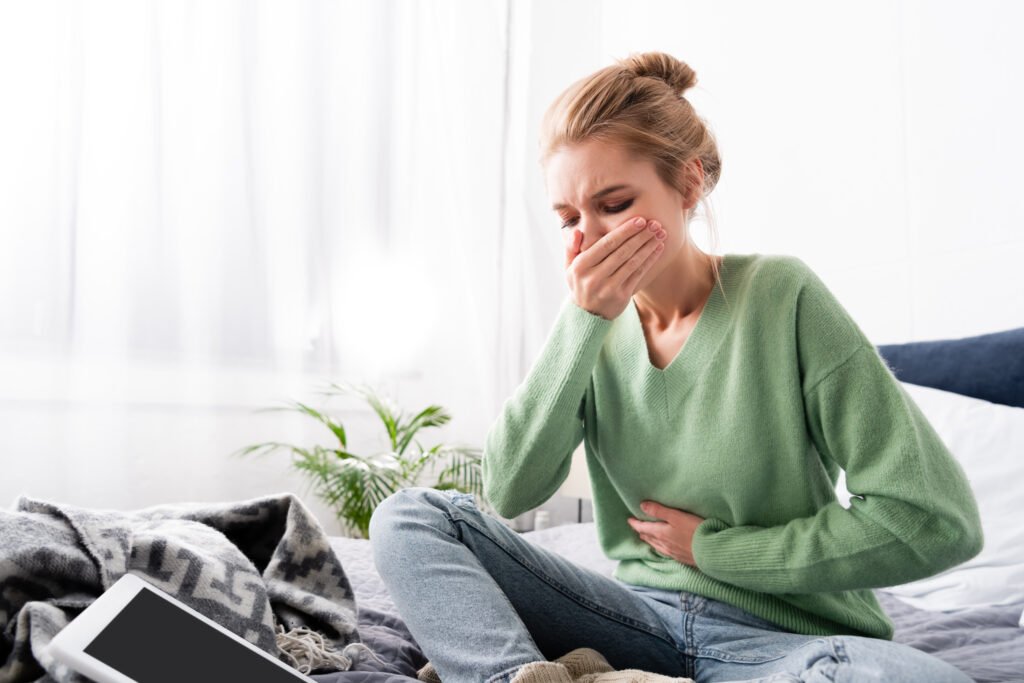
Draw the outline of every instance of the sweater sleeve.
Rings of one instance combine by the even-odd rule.
[[[482,459],[483,488],[487,500],[498,514],[510,519],[539,505],[551,497],[568,476],[572,453],[583,439],[583,403],[590,377],[605,337],[614,322],[585,310],[567,295],[547,339],[527,376],[503,405],[501,412],[486,436]]]
[[[697,568],[714,578],[742,587],[767,593],[810,593],[893,586],[930,576],[974,557],[981,549],[983,540],[977,504],[962,468],[877,352],[834,297],[816,277],[811,277],[801,297],[797,319],[805,411],[809,436],[822,457],[831,459],[846,472],[846,485],[852,496],[848,510],[834,500],[813,514],[774,527],[731,526],[716,518],[705,519],[694,533],[693,552]]]

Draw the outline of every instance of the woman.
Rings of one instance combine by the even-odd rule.
[[[541,159],[548,191],[564,228],[568,295],[536,362],[487,435],[483,459],[484,490],[497,513],[510,518],[545,502],[565,480],[577,444],[585,441],[599,542],[608,557],[620,561],[611,579],[532,545],[475,506],[472,495],[416,487],[397,492],[378,508],[370,524],[377,568],[429,662],[419,678],[448,683],[574,681],[810,681],[969,682],[956,667],[891,640],[893,627],[870,589],[929,576],[973,557],[983,545],[977,506],[962,470],[863,333],[817,276],[798,257],[735,253],[716,258],[697,249],[688,232],[690,213],[717,182],[721,164],[714,139],[682,94],[697,81],[691,68],[663,52],[632,55],[572,85],[544,115]],[[837,501],[834,487],[841,467],[853,496],[847,509]]]

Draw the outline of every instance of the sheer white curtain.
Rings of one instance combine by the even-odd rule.
[[[72,499],[70,478],[58,487],[42,471],[74,463],[83,443],[96,445],[92,467],[111,478],[144,449],[154,491],[136,485],[133,499],[114,483],[107,486],[109,504],[140,505],[155,498],[229,497],[282,486],[270,473],[264,482],[186,473],[257,437],[253,429],[212,425],[205,452],[188,453],[176,418],[181,409],[245,410],[308,389],[311,379],[379,380],[417,401],[442,402],[460,418],[460,440],[480,440],[502,397],[496,366],[502,213],[508,8],[507,1],[428,3],[408,1],[279,1],[43,0],[0,4],[0,420],[7,435],[3,464],[21,463],[0,490],[3,500],[22,490]],[[159,446],[126,430],[141,403],[166,413],[153,421],[162,434]],[[68,416],[98,403],[108,406],[101,421]]]
[[[498,395],[504,397],[511,394],[527,372],[546,339],[563,299],[569,294],[564,271],[564,251],[559,218],[551,209],[538,159],[538,142],[541,117],[551,102],[573,82],[610,63],[602,41],[602,3],[585,0],[566,0],[557,3],[515,2],[511,5],[509,29],[509,140],[505,161],[507,202],[501,248],[500,348],[498,354]]]
[[[2,43],[5,90],[0,131],[3,141],[3,295],[4,342],[25,348],[210,361],[248,361],[280,367],[321,369],[341,361],[344,301],[366,298],[374,283],[361,281],[358,297],[339,282],[353,265],[342,260],[366,261],[365,245],[401,250],[403,238],[429,228],[436,242],[451,239],[474,206],[472,197],[496,169],[472,163],[481,130],[479,99],[501,92],[505,3],[418,4],[411,2],[123,2],[5,4]],[[467,215],[443,216],[440,207],[457,198]],[[482,34],[471,52],[464,37]]]

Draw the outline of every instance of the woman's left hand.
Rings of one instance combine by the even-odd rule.
[[[652,501],[645,501],[640,505],[643,512],[662,521],[646,522],[630,516],[627,521],[638,534],[640,538],[656,550],[684,564],[696,567],[692,552],[692,541],[695,530],[705,519],[680,509],[668,507]]]

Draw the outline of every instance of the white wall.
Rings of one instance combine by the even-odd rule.
[[[1003,2],[926,2],[915,0],[824,3],[809,1],[775,2],[602,2],[600,17],[576,18],[552,27],[550,40],[591,53],[593,69],[636,50],[660,49],[671,53],[695,68],[699,83],[687,96],[715,132],[723,157],[723,177],[711,197],[719,219],[720,251],[786,253],[802,257],[824,279],[876,343],[967,336],[1024,325],[1024,282],[1018,267],[1024,260],[1024,207],[1020,191],[1024,145],[1023,47],[1015,29],[1024,23],[1024,4]],[[599,27],[600,48],[589,47],[572,23]],[[552,63],[553,79],[570,77]],[[707,231],[699,224],[694,233],[700,239]]]
[[[1024,133],[1018,121],[1024,120],[1024,47],[1015,34],[1024,21],[1024,4],[1003,2],[927,2],[917,0],[822,3],[809,0],[700,2],[659,0],[514,4],[521,31],[529,32],[530,93],[515,93],[525,103],[524,119],[533,140],[542,108],[572,81],[634,51],[664,50],[693,66],[699,83],[686,95],[718,139],[724,173],[711,197],[719,234],[718,252],[788,253],[798,256],[817,272],[876,344],[961,337],[1024,326],[1024,231],[1024,208],[1018,188],[1024,181]],[[525,170],[527,194],[522,216],[546,216],[547,205],[539,175]],[[556,522],[574,517],[574,508],[555,498]],[[693,234],[701,247],[709,248],[706,224],[696,223]],[[560,257],[558,238],[550,237],[546,249],[553,263]],[[543,341],[535,336],[528,341],[525,356],[532,358]],[[552,269],[548,287],[560,286],[561,273]],[[545,320],[554,320],[555,306],[546,304]]]
[[[514,2],[509,144],[524,146],[507,150],[509,169],[506,217],[536,234],[537,250],[548,257],[523,304],[539,320],[523,341],[520,365],[509,372],[510,382],[526,373],[564,290],[556,233],[532,153],[539,116],[549,101],[570,82],[630,52],[660,48],[691,64],[700,82],[687,96],[716,133],[723,157],[723,176],[711,199],[717,215],[721,252],[789,253],[804,259],[828,284],[876,344],[974,335],[1024,325],[1024,249],[1021,159],[1024,155],[1022,76],[1024,45],[1015,34],[1024,21],[1024,4],[1003,2],[734,2],[573,2]],[[177,500],[217,500],[249,497],[286,489],[304,492],[303,480],[286,468],[284,454],[243,467],[225,460],[226,452],[263,438],[317,438],[318,432],[276,416],[255,417],[248,411],[279,398],[300,397],[316,378],[251,378],[248,399],[216,398],[216,389],[126,404],[119,393],[78,403],[41,392],[33,401],[0,393],[0,436],[3,440],[0,504],[8,504],[18,492],[88,505],[131,507]],[[420,356],[417,373],[388,379],[395,396],[411,408],[441,402],[455,417],[436,437],[481,445],[499,406],[483,399],[475,378],[464,373],[464,358],[498,352],[448,326],[438,325]],[[558,497],[548,503],[556,524],[576,518],[575,501]],[[131,468],[105,469],[106,453],[134,458]],[[330,530],[337,531],[329,512],[310,496],[305,498]],[[40,368],[0,366],[0,372],[48,372]],[[377,427],[360,412],[367,440]],[[696,225],[695,237],[707,248],[704,225]],[[481,258],[503,259],[503,253],[481,253]],[[492,296],[493,282],[480,287]]]

